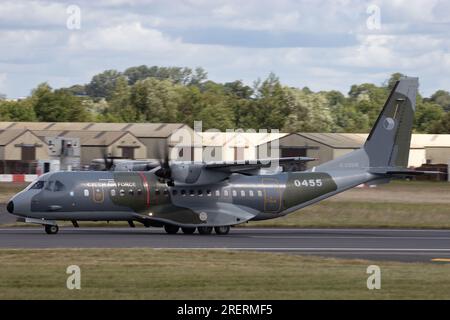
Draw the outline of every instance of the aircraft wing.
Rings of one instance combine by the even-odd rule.
[[[316,158],[306,157],[285,157],[281,158],[275,158],[263,159],[251,160],[228,162],[211,162],[205,164],[204,168],[217,171],[229,173],[241,173],[245,174],[258,169],[270,167],[275,161],[279,166],[284,165],[288,165],[297,164],[317,160]]]

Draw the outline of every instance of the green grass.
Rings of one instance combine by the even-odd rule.
[[[450,265],[424,263],[372,262],[358,260],[348,260],[269,253],[189,250],[191,251],[143,249],[63,249],[59,250],[0,250],[0,299],[450,299]],[[368,290],[366,286],[367,275],[366,268],[372,263],[380,266],[382,275],[381,290]],[[81,290],[67,290],[66,285],[66,267],[73,264],[79,265],[81,269]]]
[[[428,203],[397,203],[341,201],[323,201],[281,218],[270,220],[253,222],[243,225],[247,227],[322,227],[379,228],[450,228],[450,204]]]

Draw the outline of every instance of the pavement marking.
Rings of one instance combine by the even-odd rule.
[[[431,261],[436,262],[450,262],[450,258],[435,258],[431,259]]]
[[[450,252],[450,248],[438,249],[432,249],[426,248],[422,249],[414,248],[354,248],[313,248],[291,247],[287,248],[273,247],[263,247],[265,248],[257,247],[163,247],[152,247],[152,249],[167,250],[165,249],[172,250],[241,250],[248,251],[246,250],[269,251],[314,251],[318,252],[322,251],[337,252],[345,251],[366,252],[376,251],[389,252]]]
[[[338,236],[340,235],[334,236],[278,236],[266,236],[263,235],[259,236],[250,236],[248,237],[255,238],[280,239],[403,239],[426,240],[450,240],[450,237],[422,237],[400,236]]]

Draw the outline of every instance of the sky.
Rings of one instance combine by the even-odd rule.
[[[107,69],[124,70],[129,67],[140,65],[203,67],[211,80],[222,82],[241,80],[250,85],[258,78],[264,78],[273,71],[285,85],[297,87],[307,86],[313,90],[339,90],[346,94],[352,84],[369,83],[381,84],[395,71],[420,78],[420,92],[427,97],[439,89],[450,90],[450,1],[432,0],[382,0],[370,1],[332,0],[237,0],[172,0],[158,1],[116,0],[42,1],[0,0],[0,92],[11,98],[26,97],[39,83],[46,82],[55,88],[88,83],[92,76]]]

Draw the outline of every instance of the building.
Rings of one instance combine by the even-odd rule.
[[[287,135],[286,133],[262,133],[250,132],[235,131],[231,132],[206,132],[198,133],[202,136],[203,158],[204,161],[229,161],[252,160],[271,157],[271,156],[262,150],[264,149],[259,150],[258,147],[263,145],[271,141],[275,141]]]
[[[178,131],[180,136],[182,131],[184,135],[191,136],[193,141],[194,131],[188,126],[181,123],[107,123],[85,122],[0,122],[0,130],[27,129],[33,131],[47,132],[53,136],[55,131],[60,132],[68,131],[77,132],[94,132],[113,131],[128,132],[135,136],[139,141],[145,145],[147,154],[144,158],[154,158],[161,154],[168,145],[177,143],[176,141],[170,144],[169,137]],[[184,151],[180,151],[184,156],[184,160],[192,160],[195,153],[185,149],[191,147],[187,140]]]
[[[291,156],[307,156],[319,159],[308,163],[308,168],[318,165],[336,158],[350,152],[363,146],[368,134],[344,133],[291,133],[280,138],[277,142],[279,146],[279,152],[282,157]],[[413,134],[412,136],[408,166],[413,167],[418,167],[424,164],[446,164],[450,158],[450,134]],[[258,149],[270,148],[271,141],[257,146]]]
[[[32,132],[46,141],[52,151],[60,150],[54,154],[50,153],[51,158],[57,157],[61,159],[62,169],[68,169],[68,165],[76,169],[88,166],[93,159],[101,159],[107,157],[133,159],[147,159],[147,151],[146,147],[139,139],[129,132],[125,131],[90,131],[68,130],[61,131],[55,130],[36,130]],[[59,140],[63,147],[52,149]],[[63,162],[67,162],[66,166]]]
[[[366,139],[368,134],[339,133],[263,133],[239,131],[227,132],[196,132],[186,125],[179,123],[90,123],[38,122],[0,122],[0,159],[2,163],[0,173],[19,173],[29,174],[45,172],[51,169],[73,170],[85,168],[95,159],[101,159],[105,156],[109,157],[131,159],[161,159],[169,152],[169,158],[188,161],[232,161],[262,159],[276,157],[306,156],[318,159],[307,163],[308,168],[331,160],[361,147]],[[447,164],[450,158],[450,134],[413,134],[409,158],[409,167],[418,167],[422,165]]]
[[[31,131],[24,129],[13,129],[11,130],[0,130],[0,158],[1,162],[0,173],[35,173],[37,166],[36,160],[41,159],[49,159],[47,144]]]

